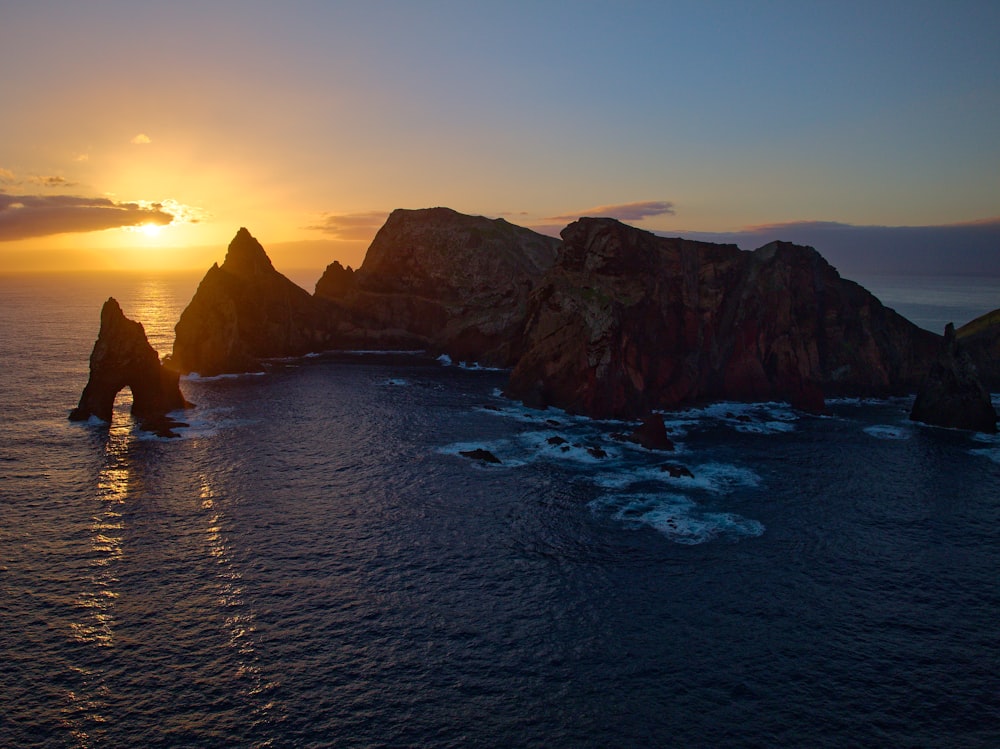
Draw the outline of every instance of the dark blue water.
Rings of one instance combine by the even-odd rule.
[[[331,355],[271,365],[266,375],[183,382],[185,394],[198,405],[181,440],[152,439],[133,430],[124,396],[111,426],[69,424],[64,417],[82,389],[102,296],[100,283],[79,291],[80,308],[48,309],[45,284],[23,291],[6,296],[8,335],[2,340],[3,397],[10,406],[8,437],[0,447],[0,744],[7,746],[900,746],[995,747],[1000,735],[1000,440],[910,424],[905,401],[835,403],[833,418],[808,418],[780,404],[726,404],[667,416],[679,449],[675,454],[653,454],[612,438],[626,426],[522,409],[498,396],[504,373],[466,370],[412,356]],[[166,320],[185,302],[185,280],[152,281]],[[490,449],[503,463],[489,466],[458,455],[474,446]],[[671,478],[659,468],[665,461],[689,467],[694,477]],[[58,356],[82,337],[83,362]],[[149,295],[123,283],[136,310]]]

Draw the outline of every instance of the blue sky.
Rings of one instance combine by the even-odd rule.
[[[290,242],[356,263],[385,214],[393,208],[441,205],[553,231],[567,218],[601,209],[654,231],[737,233],[788,222],[833,222],[858,227],[925,227],[1000,220],[1000,3],[990,2],[697,2],[346,2],[80,3],[0,3],[0,100],[5,102],[0,139],[0,266],[79,250],[90,264],[109,258],[202,263],[200,254],[171,253],[169,248],[223,245],[244,224],[268,246]],[[636,219],[635,204],[664,208]]]

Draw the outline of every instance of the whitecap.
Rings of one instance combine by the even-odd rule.
[[[970,454],[984,457],[1000,465],[1000,448],[986,448],[984,449],[977,449],[969,450]]]
[[[255,371],[257,372],[233,373],[228,373],[211,376],[201,376],[198,372],[193,372],[182,376],[181,379],[185,381],[196,382],[212,382],[239,378],[249,376],[263,376],[267,374],[265,371]]]
[[[600,497],[588,504],[595,514],[609,516],[631,530],[647,526],[653,528],[674,542],[687,545],[694,545],[704,543],[720,536],[743,537],[756,537],[762,535],[765,529],[761,522],[730,513],[703,512],[689,497],[678,494],[614,494]]]
[[[901,426],[885,425],[873,425],[864,428],[863,431],[870,436],[877,439],[890,440],[906,440],[911,438],[912,434],[911,430]]]
[[[451,357],[447,354],[441,354],[436,360],[445,366],[452,366],[453,362]]]
[[[410,381],[404,378],[389,378],[385,384],[392,386],[408,386],[411,384]]]

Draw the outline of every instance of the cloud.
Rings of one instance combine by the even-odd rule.
[[[0,181],[6,181],[10,182],[15,180],[15,176],[13,172],[7,169],[0,168]]]
[[[583,216],[614,218],[623,221],[641,221],[648,217],[662,215],[675,215],[674,203],[668,201],[642,201],[630,203],[597,206],[575,213],[549,217],[543,220],[547,222],[572,222]]]
[[[133,137],[129,142],[133,144],[140,145],[150,144],[152,141],[150,137],[144,133],[139,133]]]
[[[51,188],[68,187],[74,187],[78,184],[69,181],[65,178],[61,176],[31,176],[27,181],[31,183]]]
[[[371,240],[384,223],[389,214],[389,211],[372,211],[359,213],[341,214],[324,214],[320,223],[304,227],[308,229],[320,231],[342,240]]]
[[[12,195],[0,192],[0,242],[65,233],[89,232],[151,223],[162,225],[170,224],[175,218],[161,203],[117,203],[105,198],[89,198],[70,196]]]
[[[76,162],[81,163],[89,161],[89,153],[82,153],[75,156],[72,161]]]
[[[776,240],[787,241],[814,247],[843,272],[851,273],[932,274],[977,274],[1000,275],[1000,217],[972,222],[925,226],[895,226],[857,225],[827,221],[802,221],[749,226],[733,232],[676,232],[680,236],[704,241],[736,244],[747,251]]]

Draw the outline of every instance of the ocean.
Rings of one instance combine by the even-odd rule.
[[[0,393],[6,412],[0,452],[0,745],[7,747],[406,747],[516,746],[521,747],[1000,747],[1000,439],[908,422],[909,399],[834,401],[828,417],[807,416],[781,403],[719,404],[665,415],[678,450],[656,454],[613,438],[629,425],[528,409],[502,398],[503,372],[457,366],[413,354],[330,353],[270,363],[262,374],[181,381],[193,409],[180,439],[161,439],[134,430],[123,391],[111,426],[66,420],[84,385],[103,301],[113,294],[163,355],[171,348],[172,328],[202,274],[0,276]],[[886,303],[933,330],[1000,307],[1000,279],[882,279]],[[502,461],[491,465],[460,455],[481,447]]]

